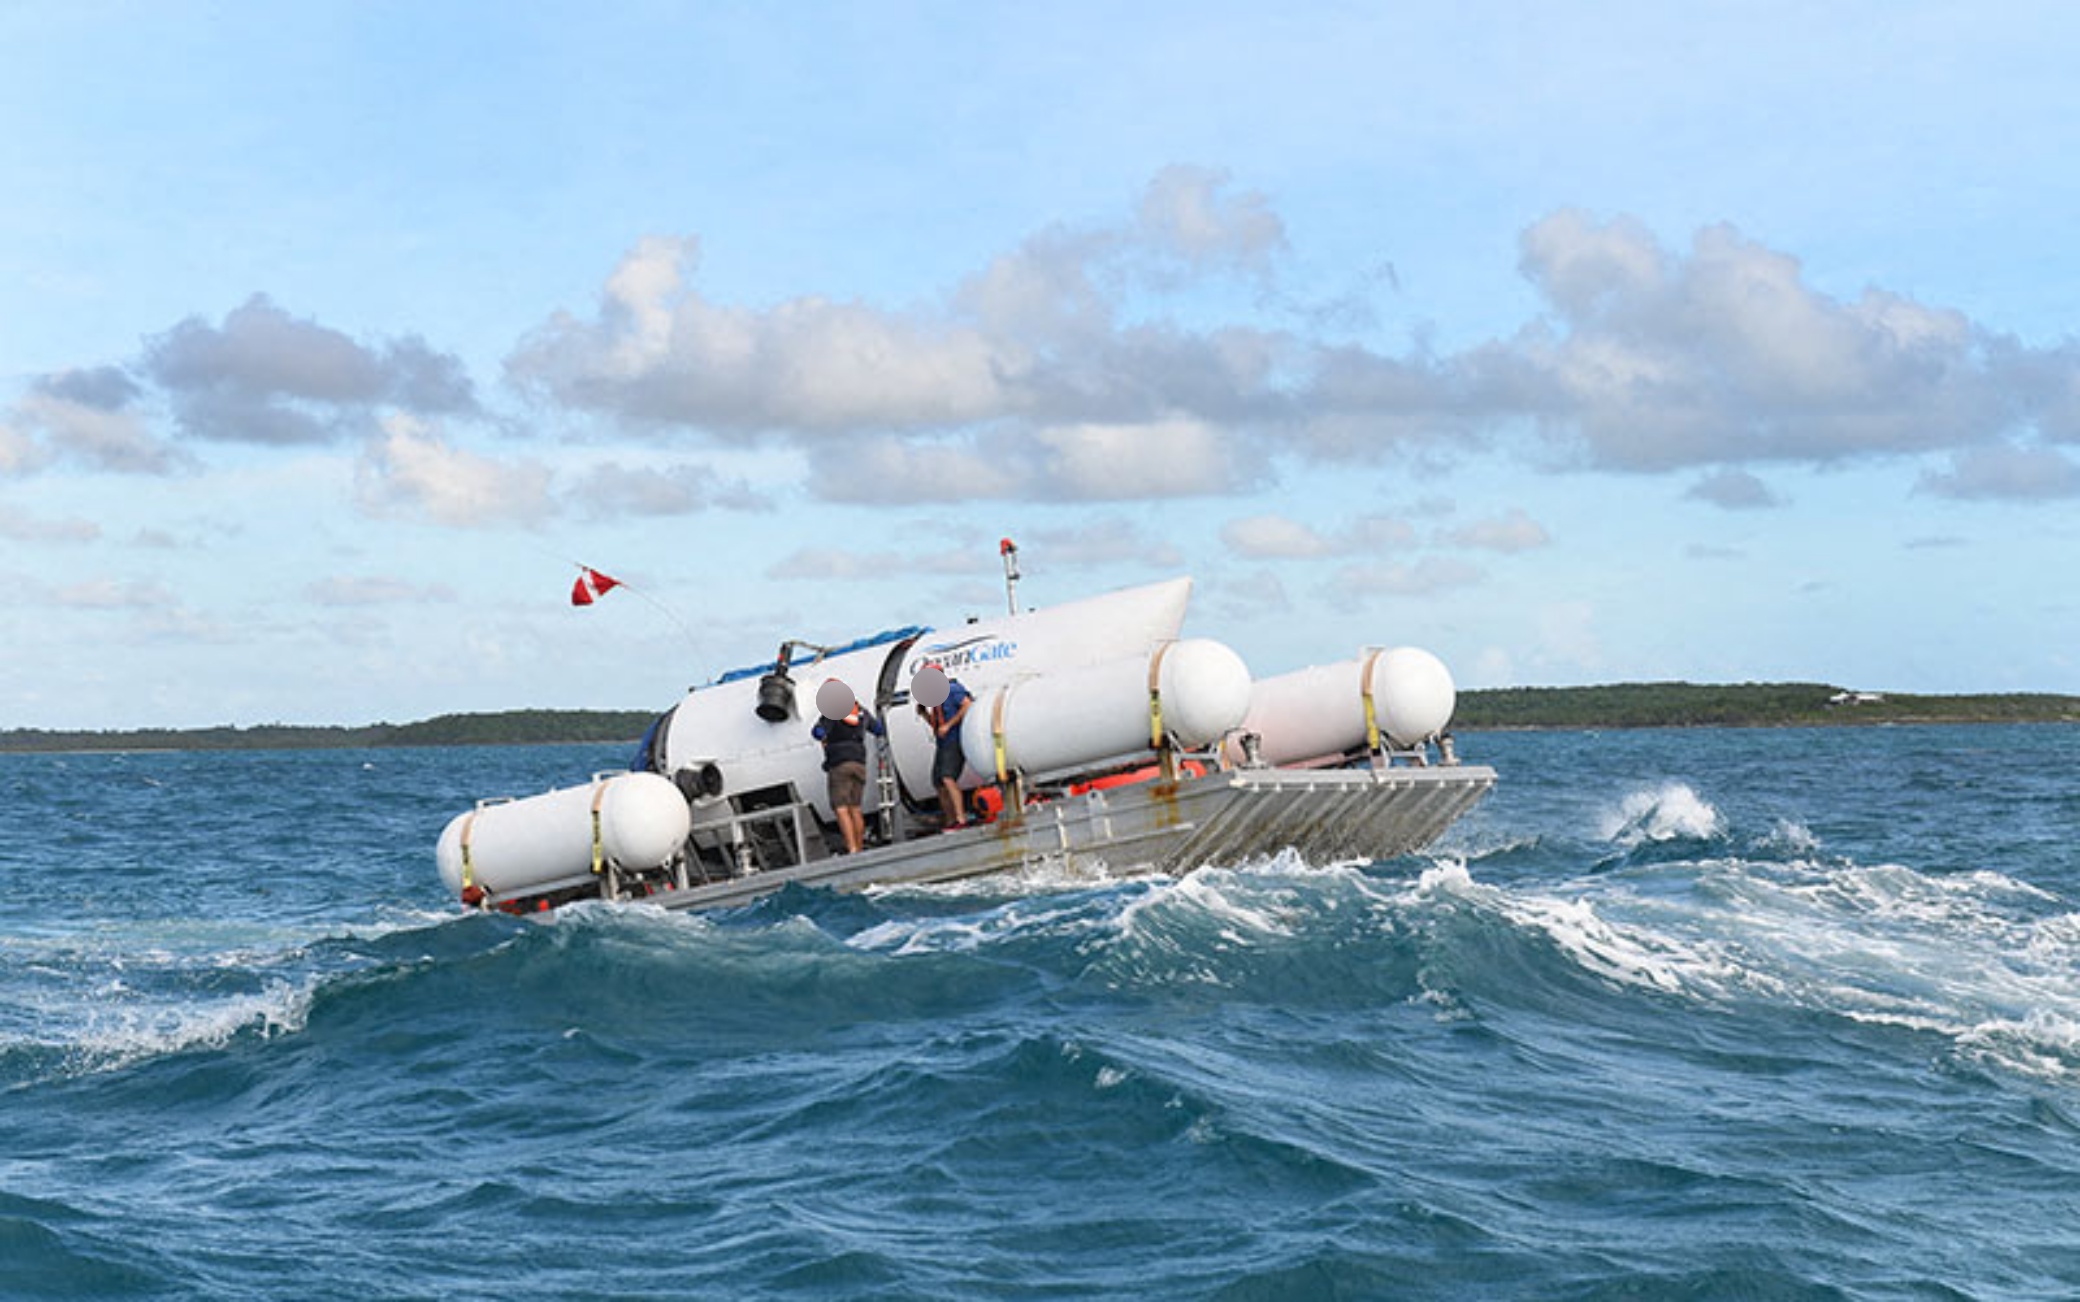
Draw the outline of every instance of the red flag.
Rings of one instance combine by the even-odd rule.
[[[612,589],[621,585],[620,581],[591,568],[581,567],[581,572],[571,591],[571,603],[575,606],[588,606]]]

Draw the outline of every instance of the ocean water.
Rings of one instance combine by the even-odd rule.
[[[1247,862],[1134,881],[1027,879],[847,897],[799,890],[708,917],[591,904],[541,919],[462,915],[440,892],[431,847],[444,821],[479,795],[531,793],[620,763],[618,747],[0,758],[0,1298],[416,1298],[1999,1299],[2080,1297],[2080,728],[2053,727],[1467,734],[1461,751],[1500,770],[1498,790],[1429,855],[1378,863]]]

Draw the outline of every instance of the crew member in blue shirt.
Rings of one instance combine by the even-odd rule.
[[[959,681],[948,676],[946,680],[946,695],[940,703],[928,706],[920,704],[919,709],[936,737],[932,777],[939,791],[945,828],[949,830],[965,826],[965,806],[959,782],[966,765],[961,739],[961,725],[973,701],[972,695]]]

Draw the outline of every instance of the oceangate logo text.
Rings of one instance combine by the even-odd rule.
[[[1017,657],[1018,643],[992,635],[980,635],[968,639],[927,645],[914,653],[906,668],[905,677],[912,677],[928,663],[937,663],[951,676],[957,676],[962,669],[1006,661]]]

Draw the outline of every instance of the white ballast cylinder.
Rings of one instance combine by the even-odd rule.
[[[451,820],[439,839],[436,855],[441,876],[451,891],[460,894],[467,880],[495,899],[576,886],[592,878],[595,855],[595,807],[597,811],[597,849],[600,862],[624,869],[647,869],[665,865],[682,849],[691,827],[687,800],[670,780],[652,773],[630,772],[598,776],[590,784],[554,790],[524,799],[484,804]]]
[[[1190,748],[1206,746],[1241,724],[1249,705],[1251,680],[1245,662],[1227,646],[1204,638],[1160,645],[1154,652],[1066,671],[1020,679],[982,694],[970,708],[960,731],[968,766],[987,776],[1002,777],[1017,769],[1033,779],[1091,768],[1154,751],[1156,727],[1177,744]]]
[[[1365,697],[1370,691],[1374,725],[1381,736],[1400,747],[1411,747],[1438,735],[1449,725],[1457,698],[1449,671],[1433,654],[1416,647],[1398,647],[1357,658],[1308,668],[1256,681],[1243,731],[1259,736],[1258,754],[1264,763],[1276,766],[1336,757],[1369,745]],[[1231,762],[1242,760],[1241,746],[1231,740],[1226,748]]]

